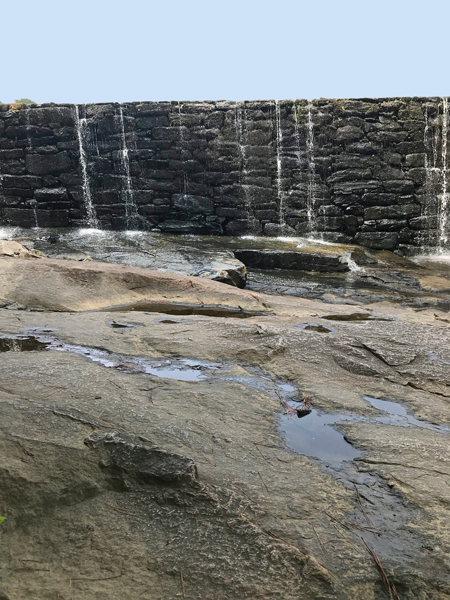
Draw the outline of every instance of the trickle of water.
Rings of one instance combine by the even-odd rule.
[[[28,146],[28,150],[32,150],[32,140],[30,130],[31,126],[30,121],[30,110],[29,108],[25,110],[26,116],[26,126],[27,136]]]
[[[122,104],[119,104],[119,114],[121,129],[121,143],[122,147],[121,151],[122,167],[124,172],[125,182],[124,198],[125,206],[126,228],[134,227],[137,225],[138,215],[137,207],[135,202],[131,176],[130,172],[129,155],[126,139],[123,113]]]
[[[181,103],[178,100],[178,107],[179,135],[181,150],[181,160],[183,168],[183,196],[186,201],[189,194],[189,181],[184,162],[184,135],[182,123]]]
[[[307,106],[308,114],[306,145],[306,151],[308,166],[308,182],[307,205],[308,232],[312,235],[317,234],[317,225],[315,209],[315,192],[314,188],[315,174],[314,140],[314,126],[312,116],[312,101],[309,101]]]
[[[78,105],[75,105],[75,124],[78,140],[80,161],[82,174],[82,185],[87,225],[95,229],[99,229],[100,226],[93,203],[91,194],[87,164],[87,154],[83,143],[86,137],[87,123],[87,118],[80,119]]]
[[[276,147],[277,157],[277,193],[279,209],[279,222],[281,226],[285,225],[285,220],[284,197],[282,189],[282,147],[283,139],[281,125],[281,117],[279,101],[277,99],[275,102],[276,128],[276,133],[277,143]]]
[[[252,196],[249,187],[245,182],[248,174],[246,167],[247,159],[244,145],[243,144],[244,135],[243,126],[243,118],[242,114],[243,110],[241,106],[237,104],[235,110],[235,122],[236,142],[239,150],[240,164],[240,184],[244,194],[244,201],[248,219],[252,218]]]
[[[424,137],[425,159],[424,163],[425,169],[425,183],[424,187],[425,199],[425,204],[423,208],[423,215],[428,219],[431,217],[430,210],[433,204],[433,191],[435,187],[435,181],[438,176],[439,178],[439,169],[436,168],[436,143],[432,143],[436,141],[435,135],[432,137],[430,133],[430,121],[429,117],[428,106],[425,106],[424,117],[425,124],[424,129]],[[425,253],[427,248],[430,245],[429,232],[425,230],[422,234],[422,248]],[[429,157],[430,147],[431,151],[432,161],[429,160]]]
[[[345,254],[340,257],[340,262],[346,263],[348,266],[350,272],[355,273],[364,273],[365,269],[364,268],[357,265],[357,264],[352,258],[350,253],[346,254]]]
[[[448,243],[448,234],[447,229],[448,217],[447,213],[448,207],[448,164],[447,166],[448,155],[448,98],[442,98],[443,109],[442,132],[442,151],[441,162],[442,184],[441,194],[439,195],[438,210],[437,241],[437,249],[440,253],[444,252]]]
[[[35,220],[35,227],[38,228],[39,228],[38,219],[36,204],[37,204],[36,201],[33,205],[33,209]]]
[[[302,168],[301,151],[300,132],[299,128],[297,108],[296,102],[293,102],[293,109],[295,138],[296,142],[297,149],[296,153],[297,157],[299,171],[301,172]]]

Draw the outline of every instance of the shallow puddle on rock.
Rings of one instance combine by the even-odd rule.
[[[43,341],[39,341],[35,336],[0,336],[0,352],[19,352],[38,351],[45,350],[49,344]]]
[[[222,305],[190,304],[186,303],[166,302],[144,302],[135,303],[109,307],[86,312],[126,312],[131,311],[152,312],[177,315],[198,315],[214,317],[243,318],[248,318],[256,316],[267,316],[269,313],[261,311],[253,311]]]
[[[444,432],[450,432],[450,428],[442,425],[435,425],[424,420],[420,420],[409,414],[406,408],[399,403],[389,400],[377,398],[368,395],[364,395],[363,398],[373,406],[373,407],[390,415],[385,417],[381,416],[374,419],[376,422],[403,427],[414,426],[435,431]]]
[[[294,452],[313,457],[330,464],[340,463],[344,461],[351,461],[361,456],[362,452],[357,449],[345,440],[344,434],[331,426],[346,418],[340,415],[321,413],[316,409],[312,409],[310,414],[300,419],[294,414],[282,414],[280,428],[285,437],[287,446]],[[296,409],[297,404],[291,404]]]
[[[358,322],[363,321],[393,321],[393,318],[377,316],[369,313],[350,313],[348,314],[338,314],[322,315],[320,318],[328,320],[341,321],[354,321]]]
[[[133,323],[114,321],[108,321],[107,324],[110,327],[116,330],[118,330],[122,332],[132,330],[130,329],[137,328],[145,326],[144,325],[140,323]]]
[[[27,333],[43,333],[43,335],[30,335],[0,336],[0,352],[15,352],[40,350],[53,351],[76,354],[107,368],[112,368],[132,374],[151,375],[175,380],[196,382],[207,378],[207,372],[219,368],[216,364],[190,359],[178,358],[168,359],[164,358],[156,359],[149,359],[137,356],[120,355],[101,349],[93,348],[75,344],[69,344],[44,334],[54,330],[39,330],[36,328],[27,330]]]
[[[207,375],[202,371],[215,368],[214,366],[198,361],[192,361],[188,359],[148,359],[141,357],[114,354],[107,351],[82,346],[59,343],[56,342],[49,347],[50,350],[73,353],[83,356],[94,362],[99,363],[105,367],[117,369],[132,374],[147,374],[159,377],[184,381],[189,381],[194,382],[206,379]]]
[[[335,333],[335,330],[330,327],[311,322],[307,322],[299,325],[293,326],[295,327],[304,330],[309,331],[313,331],[321,333]]]
[[[163,324],[180,324],[193,322],[193,320],[191,319],[174,319],[164,318],[160,318],[155,321],[155,322]]]

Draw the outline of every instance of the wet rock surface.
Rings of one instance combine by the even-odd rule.
[[[355,246],[332,244],[301,238],[265,238],[250,236],[234,238],[191,235],[183,236],[138,232],[110,232],[91,230],[72,230],[6,228],[1,231],[4,237],[17,240],[37,253],[42,252],[54,259],[67,259],[83,262],[92,260],[201,277],[268,294],[307,297],[327,302],[368,303],[387,300],[419,308],[429,307],[449,311],[450,273],[446,262],[436,262],[437,257],[420,257],[414,262],[386,251],[371,250]]]
[[[154,600],[176,598],[214,600],[218,598],[380,600],[398,596],[401,600],[450,599],[448,495],[450,438],[450,317],[436,307],[447,301],[446,274],[377,254],[367,269],[402,273],[393,284],[391,274],[359,300],[345,273],[316,275],[321,294],[304,298],[274,293],[283,272],[270,285],[270,271],[264,271],[269,294],[236,288],[205,279],[98,262],[4,257],[0,259],[0,351],[0,514],[7,518],[0,526],[1,545],[9,550],[0,554],[0,591],[6,598],[135,599]],[[181,315],[141,310],[134,316],[119,307],[128,303],[131,308],[141,303],[176,310],[179,305],[231,309],[219,318],[191,311]],[[423,277],[437,277],[442,285],[424,290]],[[419,282],[409,297],[406,292],[408,277]],[[302,276],[312,291],[313,275]]]

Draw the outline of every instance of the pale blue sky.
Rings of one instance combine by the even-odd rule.
[[[389,0],[309,0],[239,0],[159,0],[74,0],[22,0],[15,2],[3,0],[0,13],[1,29],[0,101],[7,102],[26,96],[38,102],[71,102],[80,103],[109,101],[226,99],[233,100],[336,97],[429,96],[450,95],[448,29],[450,4],[443,1]]]

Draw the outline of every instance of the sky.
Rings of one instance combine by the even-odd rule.
[[[450,96],[448,29],[450,3],[444,1],[388,0],[272,0],[165,0],[76,0],[72,2],[49,0],[23,0],[16,2],[3,1],[0,14],[1,28],[0,101],[8,102],[27,97],[37,102],[75,103],[171,100],[228,100],[421,96]]]

